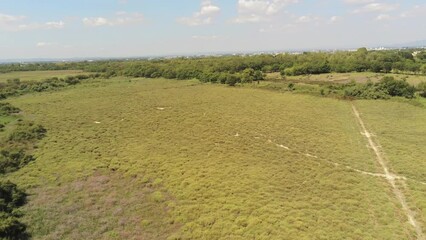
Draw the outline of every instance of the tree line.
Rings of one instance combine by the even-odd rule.
[[[419,49],[391,50],[379,51],[369,51],[365,48],[361,48],[355,51],[317,52],[306,52],[298,54],[292,54],[288,53],[282,54],[236,55],[213,57],[185,57],[168,59],[164,58],[149,60],[115,60],[88,62],[52,63],[12,64],[0,65],[0,72],[46,70],[80,70],[103,73],[110,76],[125,75],[125,76],[155,78],[160,77],[174,79],[189,79],[193,78],[208,79],[215,73],[241,73],[246,69],[251,69],[265,73],[280,72],[286,76],[328,73],[335,72],[339,73],[356,72],[401,73],[426,74],[426,51]],[[219,82],[220,75],[214,77],[214,81]]]
[[[422,49],[389,50],[381,51],[369,51],[365,48],[361,48],[355,51],[315,52],[306,52],[298,54],[285,53],[277,54],[238,55],[198,57],[162,58],[147,60],[112,60],[88,62],[52,63],[18,64],[0,65],[0,72],[15,71],[48,70],[80,70],[93,73],[87,78],[106,78],[118,76],[153,78],[180,79],[197,79],[203,82],[226,84],[233,86],[239,83],[248,83],[263,80],[266,73],[279,72],[283,77],[327,73],[367,72],[386,73],[426,74],[426,50]],[[13,84],[13,80],[7,84],[0,84],[0,98],[9,95],[14,95],[28,91],[43,91],[58,88],[76,83],[84,79],[85,75],[71,79],[57,79],[53,78],[47,81],[35,83],[30,82]],[[370,84],[366,86],[371,88],[374,84]]]

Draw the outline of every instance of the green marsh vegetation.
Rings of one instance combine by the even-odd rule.
[[[131,79],[113,78],[94,83],[90,82],[47,94],[29,94],[8,100],[49,130],[49,134],[41,140],[34,154],[37,159],[18,171],[11,174],[9,178],[26,189],[30,195],[28,204],[24,206],[24,221],[35,239],[80,238],[127,238],[138,235],[153,239],[214,239],[221,238],[244,239],[250,238],[267,239],[291,238],[306,239],[415,239],[415,235],[384,179],[359,173],[353,169],[371,172],[380,172],[365,138],[361,134],[348,102],[308,95],[278,93],[250,88],[231,88],[218,85],[202,84],[196,81],[176,81],[160,79]],[[413,206],[424,200],[420,190],[412,199]],[[413,171],[411,177],[422,178]]]
[[[27,239],[29,236],[26,230],[26,225],[21,222],[22,212],[18,209],[26,203],[26,193],[15,184],[6,179],[7,175],[24,167],[35,159],[31,154],[36,147],[36,141],[41,139],[46,135],[46,130],[41,126],[28,121],[24,121],[20,115],[19,117],[20,110],[9,103],[0,102],[0,118],[2,121],[0,132],[0,238],[5,239]]]
[[[136,236],[149,239],[416,239],[416,235],[388,184],[376,159],[352,112],[351,104],[355,104],[360,111],[367,127],[378,141],[392,172],[408,180],[396,180],[406,196],[410,209],[416,213],[416,219],[425,229],[426,197],[422,142],[425,142],[425,106],[422,66],[425,60],[419,54],[412,58],[404,51],[366,52],[361,49],[356,52],[285,55],[234,56],[142,61],[115,61],[50,64],[8,65],[0,66],[1,71],[66,70],[84,71],[75,76],[52,77],[54,73],[39,81],[9,80],[0,85],[0,90],[8,103],[1,101],[1,147],[8,150],[1,158],[6,167],[2,176],[9,193],[18,192],[17,196],[27,196],[26,205],[14,204],[16,211],[4,210],[19,223],[16,228],[36,239],[130,239]],[[324,81],[311,78],[322,72],[326,74],[375,75],[367,80]],[[271,79],[269,75],[284,71],[284,78]],[[303,69],[310,75],[294,76]]]

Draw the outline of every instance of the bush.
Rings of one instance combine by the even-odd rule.
[[[403,80],[396,80],[392,77],[384,77],[377,85],[379,89],[382,89],[382,91],[387,91],[387,93],[391,96],[399,96],[409,98],[413,98],[416,90],[414,86],[412,86],[405,81]]]
[[[24,150],[15,151],[1,150],[0,153],[0,174],[3,174],[12,172],[16,171],[26,165],[30,162],[35,160],[35,158],[31,155],[26,155],[24,151]]]
[[[358,84],[354,82],[347,84],[343,86],[344,93],[344,97],[354,98],[369,99],[388,99],[393,96],[398,96],[408,98],[413,98],[415,93],[415,87],[411,86],[404,80],[396,80],[392,77],[384,77],[381,81],[375,84],[369,82],[366,84]]]
[[[17,128],[12,133],[9,137],[9,141],[15,141],[17,142],[22,141],[26,141],[40,139],[44,137],[47,131],[43,126],[39,125],[34,125],[33,123],[23,122],[24,123],[19,123]]]
[[[19,221],[20,215],[16,213],[16,209],[22,206],[26,203],[26,194],[22,190],[18,189],[16,185],[8,181],[0,181],[0,239],[28,239],[29,236],[26,232],[26,226]]]
[[[17,188],[16,184],[13,183],[9,181],[0,181],[0,210],[1,212],[12,213],[14,209],[24,205],[26,202],[26,194],[21,190]]]
[[[390,97],[388,93],[382,89],[378,88],[376,85],[370,84],[354,84],[356,85],[349,86],[344,89],[344,97],[349,98],[372,99],[389,99]]]
[[[417,89],[420,93],[420,96],[426,98],[426,82],[421,82],[422,83],[418,84]]]
[[[0,103],[0,116],[8,116],[14,113],[19,113],[20,111],[20,109],[15,107],[8,103]]]
[[[228,84],[230,86],[234,86],[239,82],[241,81],[239,77],[234,74],[229,74],[226,78],[226,84]]]
[[[20,222],[17,216],[13,216],[13,215],[2,212],[0,212],[0,239],[29,239],[29,235],[26,232],[26,225]]]

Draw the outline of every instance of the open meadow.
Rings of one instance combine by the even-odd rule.
[[[426,210],[424,150],[422,143],[426,142],[426,109],[402,103],[383,101],[346,101],[300,94],[274,92],[251,88],[235,88],[189,80],[184,81],[119,77],[110,79],[97,79],[59,91],[29,94],[7,100],[15,106],[20,108],[24,117],[47,128],[47,136],[40,141],[34,153],[36,160],[6,177],[26,189],[30,195],[23,219],[34,239],[340,239],[421,239],[419,235],[384,174],[383,169],[369,143],[353,110],[355,105],[366,125],[379,145],[391,172],[406,177],[394,180],[406,198],[411,213],[415,214],[416,226],[424,229]]]

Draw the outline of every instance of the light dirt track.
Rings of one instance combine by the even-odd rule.
[[[367,129],[361,117],[359,112],[356,107],[352,103],[352,109],[355,115],[362,130],[362,134],[367,138],[369,145],[376,155],[376,159],[380,166],[382,167],[384,174],[383,174],[385,178],[391,186],[393,192],[395,196],[401,205],[403,211],[407,217],[409,222],[414,228],[416,232],[418,240],[425,240],[421,227],[418,223],[415,218],[415,214],[408,206],[405,195],[403,193],[396,184],[396,180],[400,180],[404,181],[405,179],[404,177],[398,176],[390,172],[386,162],[381,152],[380,151],[378,146],[373,139],[371,133]]]

